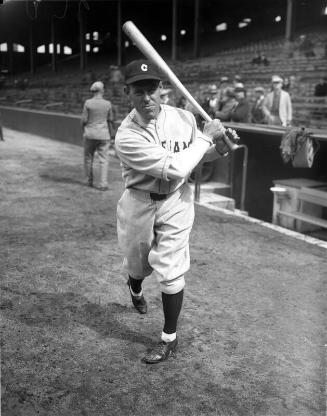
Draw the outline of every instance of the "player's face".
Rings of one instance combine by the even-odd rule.
[[[131,84],[128,89],[127,92],[134,107],[145,120],[149,120],[153,119],[157,117],[160,111],[160,92],[162,88],[161,82],[156,80],[144,80]]]

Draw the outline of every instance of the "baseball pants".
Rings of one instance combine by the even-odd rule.
[[[194,210],[193,193],[188,184],[184,184],[177,190],[167,196],[165,200],[157,201],[152,200],[149,192],[130,189],[126,189],[118,203],[117,210],[117,226],[118,240],[124,256],[124,270],[135,279],[142,279],[151,274],[155,276],[160,284],[162,292],[169,294],[177,293],[185,287],[184,273],[190,269],[189,238],[194,220]]]

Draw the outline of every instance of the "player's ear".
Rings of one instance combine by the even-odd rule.
[[[162,81],[159,81],[159,83],[158,87],[161,91],[163,87],[163,85]]]

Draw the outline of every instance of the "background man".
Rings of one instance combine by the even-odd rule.
[[[164,318],[164,324],[160,343],[143,358],[144,363],[157,363],[166,359],[173,354],[177,346],[177,323],[182,305],[185,281],[184,275],[190,267],[189,246],[189,237],[194,218],[194,207],[192,191],[187,182],[187,177],[205,155],[212,160],[220,154],[225,155],[228,150],[223,140],[222,127],[217,119],[205,124],[204,133],[198,131],[193,114],[182,109],[161,104],[160,95],[162,88],[161,76],[156,67],[146,60],[136,60],[127,65],[125,69],[125,92],[134,108],[123,121],[116,134],[116,150],[121,163],[126,188],[117,206],[117,230],[119,243],[124,255],[124,267],[129,276],[128,285],[134,307],[142,314],[147,313],[147,306],[142,289],[142,282],[147,275],[154,274],[160,285]],[[213,146],[213,139],[217,144]]]
[[[283,79],[277,75],[272,76],[272,83],[273,91],[268,93],[264,101],[263,109],[266,115],[268,124],[275,125],[290,126],[292,121],[292,107],[291,100],[290,96],[288,92],[282,90],[283,83]]]
[[[108,190],[107,175],[108,177],[108,162],[110,141],[114,136],[113,115],[113,111],[111,103],[103,98],[104,92],[104,85],[100,80],[91,85],[90,90],[93,94],[93,97],[85,102],[83,109],[81,121],[84,144],[84,160],[85,172],[87,177],[88,185],[93,187],[93,165],[94,155],[96,151],[98,152],[100,167],[100,177],[99,190],[104,191]]]
[[[208,113],[211,118],[215,118],[216,113],[219,109],[219,102],[218,91],[217,86],[213,84],[214,85],[210,85],[208,90],[208,94],[204,101],[203,102],[202,106],[204,110]]]
[[[264,94],[264,88],[259,86],[254,89],[255,95],[255,100],[251,110],[251,119],[252,123],[261,124],[266,124],[266,116],[264,111],[263,110],[263,105],[265,97]]]
[[[250,109],[251,111],[250,104],[246,97],[246,91],[243,84],[242,83],[238,83],[234,89],[235,98],[237,103],[237,105],[232,109],[231,114],[231,121],[235,122],[248,123],[250,122]]]

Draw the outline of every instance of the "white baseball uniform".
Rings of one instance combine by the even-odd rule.
[[[158,118],[146,123],[135,109],[124,119],[117,132],[115,141],[117,154],[121,161],[122,173],[126,188],[117,206],[117,230],[119,243],[125,257],[124,264],[126,272],[135,279],[140,279],[152,274],[156,276],[164,293],[173,294],[182,290],[185,284],[184,275],[190,266],[189,249],[189,237],[194,218],[193,194],[187,182],[187,177],[203,157],[206,152],[210,160],[218,156],[212,145],[212,140],[197,129],[195,118],[190,112],[162,104]]]

